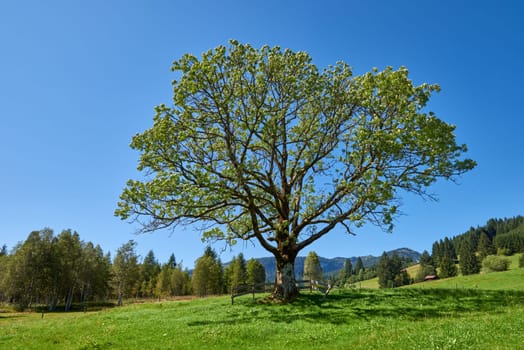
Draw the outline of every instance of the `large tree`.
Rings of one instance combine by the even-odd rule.
[[[185,224],[203,223],[203,238],[222,239],[232,243],[239,239],[256,241],[276,258],[277,272],[274,297],[289,299],[298,293],[295,283],[294,261],[300,251],[337,227],[353,234],[354,228],[370,222],[390,229],[397,210],[399,196],[403,191],[427,196],[426,188],[440,178],[451,179],[473,168],[475,164],[472,160],[461,158],[467,146],[456,144],[453,127],[424,109],[432,93],[439,90],[438,84],[413,85],[406,68],[378,70],[354,77],[351,68],[343,61],[319,71],[307,53],[265,46],[259,49],[232,40],[229,47],[220,46],[203,54],[200,58],[187,54],[173,63],[172,70],[179,73],[173,83],[174,96],[172,108],[162,104],[156,107],[153,127],[134,137],[130,146],[141,153],[138,169],[146,174],[142,180],[128,180],[115,213],[123,219],[134,219],[141,223],[144,232]]]

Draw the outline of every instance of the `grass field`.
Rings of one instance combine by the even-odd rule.
[[[522,334],[524,327],[524,291],[496,291],[460,289],[397,289],[393,290],[335,290],[324,301],[320,294],[306,292],[294,304],[280,305],[262,302],[262,295],[254,303],[249,296],[239,297],[232,306],[228,297],[218,297],[188,301],[160,302],[130,305],[123,307],[84,313],[56,313],[41,315],[36,313],[0,314],[0,349],[7,349],[524,349]]]
[[[0,349],[291,349],[524,349],[524,270],[517,267],[517,257],[513,257],[511,269],[505,272],[465,276],[423,283],[392,290],[366,289],[377,282],[369,282],[353,290],[333,290],[325,300],[321,294],[306,292],[292,304],[279,305],[265,302],[264,295],[258,295],[254,302],[249,295],[237,298],[232,306],[229,297],[215,297],[204,299],[136,304],[84,313],[51,313],[47,314],[0,312]]]

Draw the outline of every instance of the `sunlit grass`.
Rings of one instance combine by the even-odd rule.
[[[139,304],[88,313],[61,313],[47,314],[42,318],[40,314],[0,314],[0,348],[4,349],[284,349],[515,349],[522,348],[521,331],[524,327],[524,291],[491,291],[455,289],[398,289],[394,290],[334,290],[325,300],[321,294],[305,293],[295,303],[281,305],[263,302],[263,295],[258,295],[254,303],[250,296],[238,297],[232,306],[228,297],[201,299],[192,301]]]

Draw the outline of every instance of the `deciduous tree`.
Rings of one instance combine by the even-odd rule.
[[[117,293],[118,305],[122,305],[124,297],[129,297],[132,292],[139,286],[137,284],[139,275],[138,258],[135,251],[136,243],[132,239],[118,248],[113,264],[113,282]]]
[[[440,89],[436,84],[414,85],[406,68],[377,70],[353,77],[352,69],[343,61],[319,71],[307,53],[265,46],[259,49],[232,40],[229,47],[220,46],[203,54],[201,58],[187,54],[173,63],[172,69],[180,74],[173,82],[174,106],[157,105],[152,128],[134,137],[131,146],[141,153],[138,169],[146,173],[145,180],[128,180],[115,213],[123,219],[133,218],[141,222],[143,232],[185,224],[204,223],[204,238],[223,239],[232,244],[239,239],[256,241],[275,257],[277,269],[274,298],[290,299],[298,293],[295,282],[294,263],[299,252],[334,229],[339,227],[352,235],[360,225],[370,222],[391,230],[401,193],[409,192],[428,197],[427,187],[440,178],[451,179],[473,168],[475,162],[461,158],[467,147],[456,143],[453,127],[425,110],[431,94]]]
[[[323,278],[323,273],[319,258],[316,252],[312,251],[308,253],[308,254],[304,262],[304,267],[303,276],[305,280],[310,280],[321,281]]]
[[[266,273],[264,265],[259,262],[258,260],[254,259],[250,259],[247,263],[246,268],[246,272],[247,278],[246,282],[251,285],[258,285],[263,284],[266,280]]]
[[[195,263],[195,267],[193,271],[192,280],[193,293],[198,296],[203,297],[214,294],[220,294],[223,290],[223,274],[222,265],[215,252],[209,247],[207,247],[204,255],[197,259]]]

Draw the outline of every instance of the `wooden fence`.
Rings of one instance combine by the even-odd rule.
[[[274,283],[261,283],[252,285],[245,284],[237,286],[231,287],[231,303],[234,304],[234,298],[244,295],[248,294],[252,294],[252,298],[254,301],[256,293],[265,293],[272,292],[274,287]],[[332,287],[330,283],[326,284],[320,283],[319,281],[309,280],[296,280],[296,285],[299,290],[309,290],[310,292],[317,291],[321,292],[324,296],[324,299],[328,295]]]

